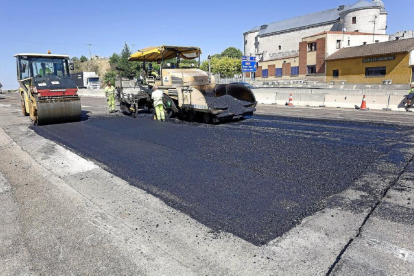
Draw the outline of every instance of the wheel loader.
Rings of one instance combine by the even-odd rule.
[[[200,67],[200,60],[201,50],[197,47],[169,46],[163,46],[146,48],[131,55],[129,61],[139,61],[144,63],[145,80],[138,80],[134,85],[127,88],[117,85],[117,88],[120,92],[120,100],[121,108],[127,109],[131,108],[130,113],[137,112],[137,109],[148,109],[148,100],[152,92],[152,87],[155,86],[164,91],[164,104],[167,117],[177,116],[183,119],[194,120],[201,120],[207,123],[216,123],[244,118],[253,115],[257,103],[254,95],[250,89],[242,85],[216,84],[214,77],[200,69],[192,67],[188,68],[184,68],[179,64],[182,59],[198,59],[198,67]],[[147,69],[146,63],[156,62],[160,64],[160,74],[158,78],[154,78],[154,75]],[[168,63],[164,62],[175,58],[176,64]],[[135,102],[130,99],[138,99]]]
[[[69,70],[70,63],[67,55],[25,53],[15,55],[17,67],[17,78],[20,85],[19,91],[21,99],[21,106],[23,115],[28,116],[34,124],[39,125],[54,123],[71,122],[80,121],[81,117],[81,105],[77,87],[70,77]]]

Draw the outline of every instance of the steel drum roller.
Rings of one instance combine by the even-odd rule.
[[[39,101],[37,104],[37,124],[40,125],[56,123],[69,122],[76,122],[81,120],[81,103],[79,98],[77,99],[73,99],[47,100]]]

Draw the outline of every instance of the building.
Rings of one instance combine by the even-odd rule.
[[[360,0],[351,6],[342,5],[337,8],[285,20],[256,27],[244,34],[244,54],[248,56],[256,56],[259,63],[255,77],[261,79],[281,78],[288,79],[305,77],[325,82],[325,58],[343,48],[361,45],[388,41],[389,37],[386,33],[388,15],[382,0],[376,0],[370,1]]]
[[[340,50],[326,58],[326,82],[339,82],[369,84],[406,84],[414,81],[414,38],[411,39],[397,40],[374,44],[345,48]]]
[[[290,79],[298,78],[325,82],[325,58],[341,49],[361,45],[370,44],[367,42],[384,42],[389,40],[389,36],[384,34],[378,34],[355,32],[337,32],[329,31],[313,35],[308,37],[302,38],[298,45],[299,51],[291,55],[259,62],[256,74],[256,78],[269,80]]]
[[[244,54],[248,56],[257,56],[259,60],[264,61],[298,54],[299,50],[299,44],[304,37],[308,37],[320,33],[330,31],[338,31],[386,34],[387,24],[387,14],[382,0],[375,0],[371,2],[365,0],[361,0],[354,4],[349,6],[342,5],[336,8],[294,18],[263,25],[256,27],[249,31],[244,33]]]

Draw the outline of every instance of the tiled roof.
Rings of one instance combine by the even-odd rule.
[[[385,11],[385,9],[382,0],[375,0],[370,2],[365,0],[359,0],[358,2],[352,5],[346,6],[341,6],[341,7],[314,13],[284,20],[268,24],[267,27],[262,29],[259,25],[244,34],[259,31],[259,36],[264,36],[276,33],[284,32],[286,31],[303,28],[309,26],[317,26],[331,23],[332,22],[339,21],[340,15],[341,13],[348,12],[355,10],[373,8],[380,8]]]
[[[260,26],[256,26],[258,27],[255,27],[247,32],[245,33],[250,33],[258,31],[260,31]]]
[[[339,20],[339,15],[340,11],[336,8],[324,11],[306,15],[293,18],[277,22],[271,23],[264,29],[260,30],[259,35],[260,36],[276,33],[293,29],[301,28],[307,26],[327,24],[327,23]]]
[[[378,56],[390,54],[402,53],[406,53],[410,52],[414,50],[414,38],[410,38],[412,39],[408,39],[393,41],[371,44],[355,47],[344,48],[329,56],[326,60],[335,60],[352,58],[361,57],[374,56]]]
[[[355,5],[348,6],[341,12],[347,12],[355,10],[363,9],[368,8],[372,8],[374,7],[381,8],[381,7],[378,3],[374,2],[369,2],[365,0],[361,0],[354,4]]]

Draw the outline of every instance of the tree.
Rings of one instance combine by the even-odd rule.
[[[119,59],[120,61],[120,56],[118,54],[114,53],[113,54],[109,59],[109,62],[112,70],[115,70],[118,65]]]
[[[110,61],[111,67],[112,68],[116,70],[120,76],[125,77],[131,78],[136,77],[139,71],[140,67],[140,63],[128,61],[128,59],[131,55],[132,53],[130,50],[129,46],[125,43],[120,55],[119,55],[115,53],[110,57]]]
[[[104,76],[104,84],[107,84],[109,81],[113,84],[111,85],[115,85],[115,78],[117,77],[117,73],[114,71],[109,71],[111,72],[107,72]]]
[[[228,48],[224,50],[221,54],[221,57],[227,57],[237,59],[241,59],[243,55],[243,53],[238,49],[234,47],[228,47]]]
[[[219,58],[214,56],[211,60],[211,70],[213,74],[218,74],[223,77],[232,77],[237,74],[237,75],[241,73],[241,60],[239,59],[227,57],[223,57]],[[202,70],[207,71],[208,71],[208,60],[202,63],[201,68]]]
[[[80,60],[82,63],[87,61],[88,60],[83,54],[80,58]]]

